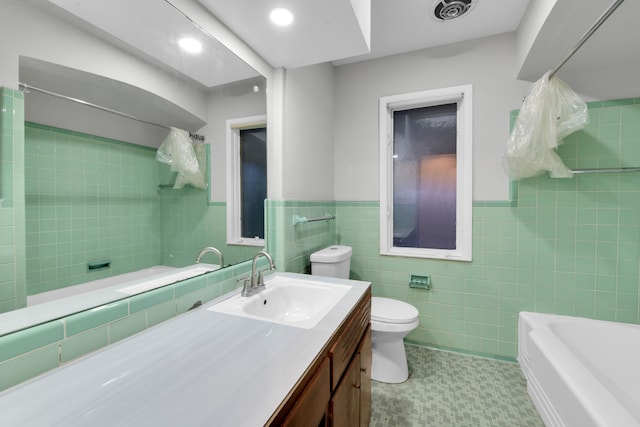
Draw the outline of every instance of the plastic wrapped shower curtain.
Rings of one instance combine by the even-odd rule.
[[[572,177],[572,171],[566,167],[555,151],[556,147],[563,143],[562,138],[584,127],[588,122],[588,115],[587,106],[570,87],[556,77],[549,78],[547,72],[542,78],[533,84],[525,100],[517,118],[510,137],[506,145],[503,162],[506,171],[513,180],[535,176],[548,171],[551,177],[557,178]]]
[[[171,127],[169,134],[158,149],[156,155],[156,159],[161,162],[170,165],[172,172],[177,172],[176,180],[173,188],[178,189],[188,184],[198,188],[206,188],[204,176],[204,167],[206,160],[203,144],[192,144],[190,136],[187,131]]]

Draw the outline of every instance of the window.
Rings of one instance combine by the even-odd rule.
[[[267,197],[266,116],[255,116],[246,118],[227,120],[227,127],[227,243],[239,245],[264,246],[264,201]]]
[[[472,223],[472,87],[467,85],[456,87],[425,91],[380,98],[380,253],[386,255],[471,261]]]

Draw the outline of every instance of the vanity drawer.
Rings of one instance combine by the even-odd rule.
[[[335,389],[342,375],[353,356],[357,348],[362,337],[370,324],[371,314],[371,304],[370,293],[368,292],[360,303],[356,309],[349,322],[341,329],[337,338],[329,353],[331,360],[331,391]]]

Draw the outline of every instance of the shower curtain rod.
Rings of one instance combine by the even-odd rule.
[[[577,44],[564,58],[551,72],[550,70],[549,78],[553,77],[565,64],[581,47],[597,30],[608,18],[622,3],[625,0],[615,0],[608,8],[592,26],[583,36]]]
[[[141,119],[131,115],[106,107],[68,96],[36,87],[20,82],[18,86],[20,92],[28,93],[30,91],[39,92],[51,96],[74,102],[96,109],[110,113],[133,120],[150,125],[162,128],[168,130],[172,129],[170,127]],[[189,132],[190,137],[195,140],[202,142],[205,142],[205,137],[195,133]]]
[[[609,17],[623,2],[625,0],[614,0],[600,17],[582,37],[576,45],[553,70],[550,71],[549,78],[553,77],[566,63],[599,28]],[[596,168],[574,169],[570,172],[574,174],[597,174],[620,173],[635,173],[640,172],[640,167],[621,167],[617,168]]]

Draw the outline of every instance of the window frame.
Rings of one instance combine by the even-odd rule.
[[[241,198],[241,169],[240,146],[240,131],[250,129],[267,128],[267,115],[259,115],[226,120],[227,167],[226,174],[226,227],[226,243],[230,245],[235,245],[264,247],[265,243],[265,239],[242,237]]]
[[[457,86],[382,97],[379,98],[379,123],[380,193],[380,255],[465,261],[472,261],[472,218],[473,134],[472,110],[473,102],[472,85]],[[393,122],[393,112],[398,111],[446,104],[457,103],[456,171],[456,249],[417,248],[399,247],[393,246]]]

